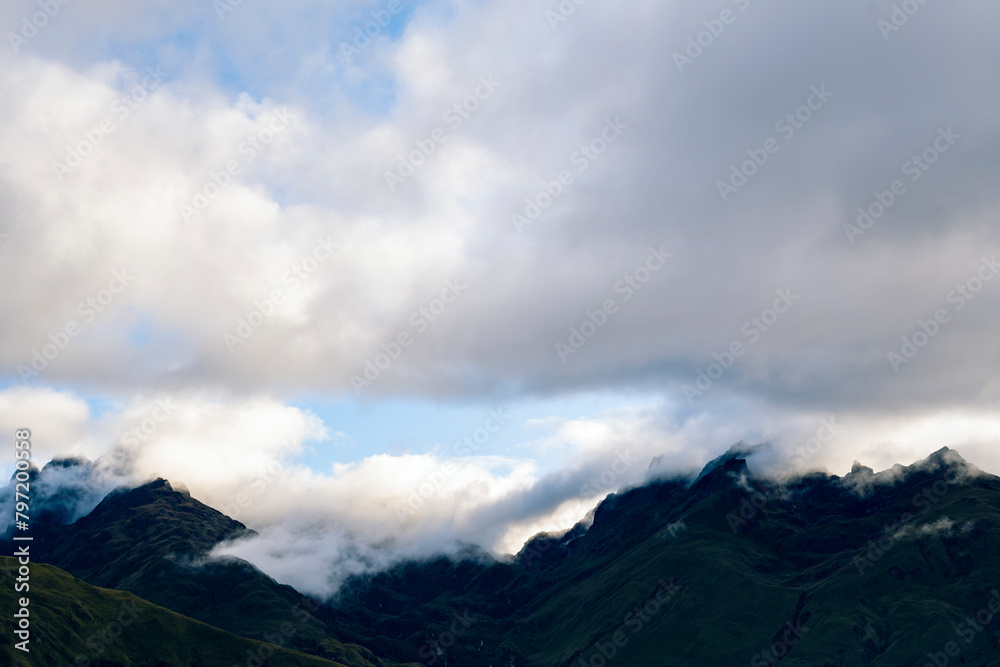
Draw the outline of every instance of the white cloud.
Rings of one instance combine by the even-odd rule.
[[[136,274],[135,284],[46,371],[46,382],[117,381],[153,391],[172,381],[267,392],[289,387],[339,393],[380,344],[412,328],[407,316],[429,300],[444,278],[467,279],[471,291],[373,385],[370,394],[469,395],[508,385],[531,391],[627,387],[650,381],[675,397],[718,352],[744,337],[740,326],[767,306],[774,289],[791,286],[803,299],[720,380],[707,402],[716,405],[729,394],[764,396],[777,405],[793,399],[816,411],[880,403],[885,410],[947,402],[987,386],[993,376],[965,350],[993,358],[997,290],[984,290],[899,378],[887,371],[886,352],[945,301],[949,288],[973,271],[988,243],[996,202],[972,195],[985,182],[993,126],[968,111],[992,92],[934,69],[897,72],[892,91],[874,86],[886,46],[879,37],[858,46],[869,64],[862,72],[828,54],[843,42],[798,44],[809,67],[788,81],[775,46],[748,57],[734,57],[768,30],[774,46],[821,18],[841,35],[870,29],[844,8],[810,8],[770,21],[764,8],[755,8],[688,72],[679,77],[663,64],[699,22],[695,9],[647,4],[625,11],[583,6],[553,33],[538,6],[512,0],[464,7],[421,6],[399,38],[372,44],[357,65],[367,77],[361,90],[330,80],[336,103],[297,80],[289,89],[267,68],[212,82],[191,67],[216,68],[199,47],[186,54],[174,44],[158,44],[166,80],[121,121],[111,111],[118,81],[145,67],[91,58],[79,67],[67,53],[17,56],[1,77],[0,145],[8,157],[0,174],[11,225],[0,275],[26,286],[0,298],[0,309],[21,312],[0,360],[8,367],[24,363],[49,333],[77,317],[75,308],[123,265]],[[852,248],[840,228],[871,190],[896,174],[899,161],[933,134],[945,118],[964,134],[950,163],[942,159],[892,211],[905,225],[886,220]],[[790,140],[728,207],[714,200],[714,182],[818,81],[836,92],[824,112]],[[258,63],[240,45],[270,20],[278,33],[294,24],[302,33],[278,61],[319,58],[323,45],[301,19],[308,2],[277,10],[243,5],[202,37],[231,53],[237,70]],[[383,175],[442,122],[442,113],[467,96],[482,75],[503,83],[394,194]],[[622,309],[568,364],[561,363],[552,346],[610,296]],[[519,236],[509,217],[564,168],[576,177],[559,202]],[[613,286],[642,260],[650,244],[674,249],[672,264],[627,304]],[[260,300],[278,288],[285,303],[235,356],[221,340]],[[107,115],[116,128],[63,183],[54,178],[51,165]],[[343,245],[343,252],[293,290],[284,278],[323,235]],[[572,158],[615,115],[631,129],[583,172],[576,172]],[[204,212],[186,223],[178,213],[233,158],[242,170]],[[126,32],[156,28],[118,3],[106,3],[77,28],[80,41],[102,19]],[[297,117],[249,162],[239,147],[285,106]],[[902,85],[912,80],[945,87],[949,92],[915,107]],[[872,135],[872,109],[908,114],[909,123]],[[146,324],[154,342],[139,347],[128,333]],[[878,170],[869,166],[871,154],[891,156]],[[187,6],[170,21],[187,21],[196,8]],[[334,66],[341,56],[330,42],[326,61]],[[353,6],[341,15],[360,20],[366,11]],[[800,166],[820,160],[822,177]],[[380,103],[367,98],[385,78]],[[932,201],[950,202],[931,218]],[[953,28],[944,14],[938,31]]]
[[[298,511],[325,530],[296,556],[321,558],[328,533],[344,563],[394,539],[396,554],[467,540],[511,550],[528,534],[587,511],[605,491],[699,466],[738,440],[774,442],[775,458],[757,460],[767,470],[807,444],[830,414],[844,427],[803,459],[802,465],[845,473],[855,458],[880,469],[951,445],[986,470],[996,469],[1000,280],[988,283],[959,309],[948,295],[1000,249],[995,243],[997,155],[996,89],[990,87],[995,7],[928,7],[887,45],[871,17],[848,3],[750,8],[683,74],[670,57],[711,17],[700,5],[586,3],[553,31],[542,6],[522,0],[422,3],[346,67],[338,50],[377,2],[244,4],[220,21],[205,2],[104,2],[70,3],[19,53],[0,54],[0,276],[4,337],[0,425],[36,428],[38,460],[74,450],[93,457],[115,440],[137,479],[162,473],[223,509],[248,496],[239,518],[270,530]],[[404,331],[414,340],[363,394],[365,400],[404,396],[457,401],[502,397],[522,402],[577,392],[619,392],[621,409],[590,415],[532,415],[548,429],[516,451],[463,458],[371,456],[326,472],[301,466],[295,456],[339,428],[287,403],[306,393],[336,398],[352,391],[350,379]],[[725,204],[715,184],[776,130],[774,122],[822,83],[835,97]],[[854,246],[842,229],[901,173],[901,165],[948,125],[962,136]],[[483,75],[502,83],[404,183],[390,192],[384,174],[437,128]],[[896,375],[885,357],[942,307],[952,320]],[[565,364],[553,347],[611,297],[620,308]],[[558,200],[518,235],[510,219],[565,170],[574,177]],[[689,405],[681,390],[737,341],[748,349]],[[616,286],[661,244],[674,256],[629,300]],[[792,289],[802,300],[751,343],[744,327],[767,311],[776,289]],[[394,503],[449,463],[456,467],[407,521],[398,522]],[[410,315],[428,307],[450,278],[469,289],[422,330]],[[629,128],[594,160],[579,157],[615,116]],[[14,30],[38,5],[21,0],[0,6],[0,23]],[[200,214],[185,220],[180,207],[214,191],[213,180],[231,180]],[[111,395],[112,409],[95,416],[78,396]],[[259,318],[251,337],[231,351],[224,336]],[[53,173],[69,150],[89,153],[71,173]],[[135,99],[148,67],[161,67],[164,79]],[[133,276],[124,290],[107,292],[114,271]],[[169,420],[154,419],[158,399],[176,405]],[[39,374],[22,386],[17,368],[35,362]],[[151,431],[126,444],[123,434],[146,423]],[[328,241],[340,247],[320,262],[315,248]],[[289,454],[256,493],[287,442]],[[615,470],[616,457],[624,453],[639,463]],[[295,117],[269,128],[283,108]],[[280,305],[261,304],[279,290]],[[240,173],[221,176],[231,160]]]
[[[399,560],[458,552],[464,544],[475,544],[496,555],[516,552],[534,533],[569,529],[607,495],[667,475],[690,476],[729,445],[740,429],[700,417],[677,423],[670,417],[673,407],[653,400],[571,420],[532,417],[530,421],[544,429],[539,439],[515,448],[517,456],[452,451],[433,454],[375,455],[322,470],[304,464],[306,451],[352,435],[337,431],[310,412],[269,399],[191,393],[146,395],[123,404],[112,404],[96,417],[76,395],[45,390],[8,389],[0,394],[0,425],[9,431],[27,425],[33,429],[37,465],[60,453],[106,453],[87,480],[105,491],[120,483],[140,484],[157,475],[188,488],[193,496],[262,533],[260,537],[220,547],[216,553],[246,558],[277,579],[316,594],[331,594],[349,574],[376,570]],[[986,469],[998,470],[995,417],[954,413],[930,417],[922,423],[877,422],[859,416],[774,418],[784,430],[771,430],[768,417],[748,407],[741,420],[743,430],[769,435],[774,454],[754,457],[750,466],[757,474],[782,469],[825,424],[834,424],[835,435],[804,457],[798,470],[826,468],[841,475],[850,469],[850,456],[860,451],[873,455],[863,461],[878,469],[921,459],[942,446],[952,446]],[[92,507],[100,497],[81,493],[82,512]],[[67,483],[79,486],[79,475],[70,471]]]
[[[61,392],[45,388],[10,388],[0,392],[0,431],[10,439],[15,430],[29,428],[32,436],[32,459],[40,466],[57,456],[77,451],[82,453],[86,452],[103,451],[103,446],[90,438],[89,429],[90,411],[86,402],[68,392]],[[0,469],[7,478],[13,472],[13,460],[12,456],[0,463]]]

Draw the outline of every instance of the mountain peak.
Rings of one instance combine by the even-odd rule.
[[[164,492],[177,493],[190,496],[190,492],[184,484],[175,485],[171,484],[169,480],[161,477],[157,477],[136,488],[156,492],[160,491]]]
[[[138,487],[121,486],[110,493],[87,515],[70,525],[52,528],[45,541],[52,562],[74,567],[81,572],[103,572],[102,578],[94,579],[103,587],[113,587],[123,583],[116,578],[123,569],[107,565],[112,562],[129,563],[133,572],[149,567],[151,562],[176,557],[201,557],[222,541],[253,534],[245,525],[200,502],[185,491],[176,490],[167,479],[157,477]],[[147,542],[145,549],[137,549],[132,536],[145,534]],[[99,542],[106,545],[102,556],[98,559],[92,545]]]
[[[739,467],[746,468],[746,459],[750,456],[762,450],[766,449],[768,445],[761,444],[755,445],[751,445],[742,440],[733,445],[724,453],[706,464],[695,480],[696,483],[713,471],[720,467],[726,468],[728,471],[732,471]],[[740,460],[743,463],[733,463]]]
[[[969,463],[955,450],[945,446],[925,458],[906,466],[898,463],[887,469],[877,472],[855,460],[850,473],[839,479],[841,484],[853,489],[858,495],[867,496],[874,492],[876,486],[893,486],[901,483],[915,475],[924,474],[933,474],[943,471],[953,471],[957,477],[976,476],[983,473],[977,467]]]
[[[64,468],[85,467],[91,463],[87,458],[80,456],[60,456],[52,459],[43,467],[48,468]]]
[[[150,490],[164,489],[170,491],[174,490],[169,481],[162,477],[158,477],[142,486]]]
[[[751,476],[746,459],[734,456],[725,459],[702,473],[690,487],[692,491],[699,495],[703,493],[713,493],[721,489],[738,486],[745,483],[744,479]]]
[[[867,466],[862,465],[859,461],[855,460],[852,465],[851,470],[849,474],[854,475],[860,474],[869,475],[874,475],[874,469]]]
[[[967,465],[968,463],[960,454],[957,450],[944,446],[927,457],[924,461],[932,462],[947,466],[958,465]]]
[[[981,470],[963,458],[958,451],[945,446],[934,452],[922,460],[905,467],[896,465],[909,473],[920,471],[934,472],[944,469],[971,475],[983,474]]]

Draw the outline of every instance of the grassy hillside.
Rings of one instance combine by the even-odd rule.
[[[54,667],[73,666],[76,661],[102,667],[224,667],[260,664],[254,659],[267,658],[267,667],[344,667],[338,663],[239,637],[148,603],[127,592],[92,587],[51,565],[32,563],[30,578],[31,643],[27,654],[14,648],[8,614],[16,608],[12,577],[17,565],[14,558],[0,557],[0,609],[4,610],[6,628],[0,635],[1,663],[18,667]],[[276,644],[283,632],[279,623],[273,634]]]

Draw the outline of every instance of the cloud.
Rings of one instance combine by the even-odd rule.
[[[45,388],[10,388],[0,392],[0,430],[6,434],[13,434],[15,430],[29,428],[32,433],[32,456],[34,460],[45,462],[59,455],[87,451],[93,443],[88,436],[89,423],[91,416],[87,403],[71,393]],[[1,470],[13,469],[12,461],[4,461]]]
[[[130,485],[131,480],[113,465],[111,460],[90,462],[83,458],[61,458],[51,462],[38,471],[37,466],[29,465],[27,471],[30,477],[29,486],[29,527],[38,530],[39,525],[64,525],[72,523],[88,514],[116,487]],[[5,487],[3,497],[0,501],[0,534],[4,534],[14,527],[16,519],[15,511],[18,498],[15,493],[18,484],[14,478]]]
[[[678,422],[671,404],[652,401],[570,419],[535,416],[530,420],[542,429],[535,440],[522,442],[509,456],[469,447],[435,448],[426,454],[377,454],[324,468],[308,461],[311,454],[351,435],[336,430],[313,413],[269,399],[194,392],[137,396],[130,401],[105,405],[100,415],[89,412],[85,403],[70,393],[19,389],[0,391],[0,414],[17,414],[43,427],[33,430],[35,464],[43,466],[49,453],[100,455],[96,462],[45,466],[36,500],[70,521],[90,511],[107,492],[119,485],[135,486],[158,476],[184,486],[198,499],[255,529],[260,536],[220,546],[214,555],[244,557],[278,580],[317,595],[331,596],[349,575],[377,571],[403,560],[466,552],[471,544],[497,557],[518,552],[526,540],[539,532],[567,530],[583,519],[606,495],[669,476],[691,478],[741,432],[754,431],[769,443],[748,456],[753,474],[773,475],[827,469],[842,475],[850,466],[844,458],[870,444],[881,460],[913,462],[945,444],[970,446],[976,462],[988,461],[997,470],[994,422],[969,420],[967,415],[953,415],[948,423],[928,419],[927,424],[843,423],[839,418],[794,416],[775,418],[777,429],[750,406],[736,425],[697,416]],[[890,468],[867,482],[890,481],[898,468]],[[921,450],[922,443],[932,441],[934,447]],[[951,439],[936,441],[944,431]]]
[[[950,445],[981,467],[996,470],[1000,280],[994,280],[998,127],[992,73],[996,7],[926,5],[896,33],[880,31],[892,3],[775,6],[745,0],[727,4],[738,19],[717,35],[701,36],[718,12],[689,2],[586,3],[554,24],[546,6],[521,0],[412,3],[348,63],[342,50],[380,7],[378,2],[243,4],[220,18],[208,2],[68,3],[22,49],[0,51],[0,278],[4,334],[0,426],[36,428],[39,462],[62,452],[108,456],[136,482],[157,473],[187,484],[196,496],[267,529],[299,511],[326,536],[303,544],[300,558],[330,550],[343,573],[374,559],[377,547],[404,554],[464,541],[510,550],[531,531],[566,526],[608,491],[671,474],[689,474],[739,440],[773,445],[752,461],[763,474],[791,468],[847,471],[856,458],[879,470]],[[307,396],[371,402],[410,397],[449,405],[500,400],[525,404],[577,394],[620,395],[619,409],[580,416],[527,411],[549,429],[519,449],[462,455],[369,456],[330,468],[301,462],[315,444],[354,436],[291,404]],[[38,4],[21,0],[0,7],[0,24],[19,31]],[[400,521],[395,508],[424,483],[434,488],[415,513]],[[95,414],[81,396],[99,396],[111,406]],[[683,68],[674,55],[706,41]],[[841,426],[833,438],[819,429],[831,417]],[[654,271],[650,253],[670,254]]]
[[[892,534],[892,539],[916,538],[941,535],[951,535],[953,528],[965,535],[974,528],[974,522],[965,522],[959,526],[956,522],[947,517],[943,517],[934,522],[930,522],[914,526],[905,526],[899,529]]]
[[[392,76],[394,104],[377,114],[342,97],[336,122],[308,96],[260,97],[207,85],[178,67],[123,120],[110,110],[131,75],[116,61],[95,62],[80,70],[24,53],[0,81],[8,99],[0,142],[19,158],[1,174],[13,215],[4,274],[19,276],[28,289],[5,297],[3,308],[23,311],[2,360],[8,369],[24,363],[124,266],[135,282],[48,366],[46,380],[113,382],[117,377],[150,389],[183,382],[264,391],[304,389],[339,393],[353,390],[350,379],[403,331],[413,335],[413,344],[366,391],[368,396],[562,392],[571,386],[598,390],[643,386],[675,397],[736,340],[748,348],[695,407],[746,394],[808,409],[881,409],[899,413],[975,399],[994,382],[986,360],[1000,353],[992,336],[1000,293],[990,283],[960,310],[947,296],[993,253],[988,234],[997,207],[985,194],[996,130],[972,111],[995,95],[971,77],[952,77],[962,52],[919,48],[911,39],[960,29],[963,13],[928,9],[887,46],[869,16],[846,6],[788,10],[751,6],[687,72],[670,69],[671,56],[701,24],[699,9],[644,5],[622,12],[590,5],[553,32],[540,9],[512,0],[439,12],[433,3],[421,7],[397,37],[366,49]],[[822,85],[833,94],[729,203],[719,201],[716,184],[751,152]],[[890,213],[852,246],[841,227],[897,176],[909,183]],[[950,310],[951,322],[897,376],[885,357],[941,307]],[[563,364],[554,348],[608,298],[620,308],[579,353]],[[554,205],[519,235],[509,221],[564,169],[575,177]],[[912,184],[899,165],[937,139],[941,126],[962,135],[953,148]],[[51,169],[106,116],[116,129],[61,183]],[[394,193],[384,178],[437,129],[448,137]],[[672,261],[627,300],[620,282],[660,245],[672,250]],[[448,278],[469,284],[466,294],[425,328],[410,317],[432,302]],[[283,300],[233,353],[223,339],[234,332],[277,289]],[[773,327],[743,327],[768,308],[777,289],[790,289],[801,298]],[[499,88],[454,129],[445,117],[475,91],[481,77],[493,77]],[[321,237],[341,245],[342,251],[299,282],[289,272],[310,257]],[[259,151],[245,145],[285,106],[296,118]],[[590,163],[579,150],[599,138],[608,117],[629,127]],[[221,174],[232,182],[190,221],[179,214]],[[314,41],[296,48],[340,71],[335,47]],[[64,262],[65,220],[87,240]],[[231,18],[259,22],[268,9],[245,6]],[[834,35],[856,39],[858,46],[846,60]],[[136,18],[109,4],[105,9],[134,30]],[[790,79],[785,64],[792,55],[803,65]],[[917,104],[916,87],[941,93]],[[821,22],[823,38],[802,41]],[[273,18],[292,21],[304,5]],[[597,58],[594,37],[613,57]],[[232,159],[241,173],[224,176]]]

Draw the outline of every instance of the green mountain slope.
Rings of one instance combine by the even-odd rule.
[[[13,585],[18,565],[14,558],[0,557],[0,607],[8,618],[15,608],[15,597],[29,596],[31,642],[29,654],[15,648],[9,621],[0,636],[0,663],[20,667],[82,667],[87,664],[102,667],[223,667],[266,664],[270,667],[344,667],[338,663],[288,650],[276,645],[292,627],[276,625],[269,634],[276,644],[271,645],[242,638],[151,604],[127,592],[103,589],[89,585],[50,565],[34,563],[30,566],[30,591],[15,594]]]
[[[816,474],[784,487],[751,478],[743,459],[730,459],[692,485],[666,481],[609,497],[600,505],[588,530],[566,538],[541,537],[528,544],[513,565],[411,564],[371,579],[354,581],[333,613],[362,620],[350,629],[363,644],[371,633],[393,626],[406,633],[430,626],[432,631],[412,640],[414,651],[422,639],[430,663],[456,665],[512,664],[551,667],[594,665],[733,665],[886,666],[935,664],[1000,665],[1000,614],[1000,593],[1000,478],[977,474],[953,453],[943,450],[925,461],[874,480],[868,470],[860,467],[844,479]],[[466,610],[475,621],[467,634],[445,647],[446,610]],[[963,619],[977,615],[992,622],[961,625]],[[869,494],[858,496],[853,486],[873,484]]]
[[[655,496],[643,503],[643,490],[616,500],[620,504],[595,520],[605,532],[580,541],[578,549],[550,572],[553,592],[534,602],[508,639],[534,665],[590,664],[601,654],[631,665],[766,665],[781,661],[782,666],[922,665],[953,641],[965,665],[1000,665],[1000,617],[977,632],[960,634],[954,628],[963,618],[989,608],[1000,584],[1000,480],[985,478],[955,485],[946,484],[947,467],[934,474],[919,475],[874,502],[883,505],[874,511],[818,479],[785,499],[759,484],[756,496],[735,485],[721,486],[690,505],[680,504],[653,523],[654,507],[671,508]],[[912,507],[913,498],[937,485],[948,490],[924,509]],[[657,581],[677,582],[677,589],[653,605]],[[626,552],[611,548],[617,535],[641,535]],[[887,549],[876,551],[885,524],[906,532],[882,540]],[[738,461],[721,472],[726,475],[744,475],[745,467]],[[825,500],[834,501],[844,514],[818,511]],[[875,540],[874,561],[863,560]],[[897,523],[909,510],[915,517],[905,524]]]
[[[53,564],[92,585],[125,590],[157,605],[224,630],[253,639],[266,641],[276,625],[292,622],[295,631],[284,639],[291,649],[342,661],[349,667],[375,667],[385,664],[366,648],[340,639],[340,634],[313,615],[320,605],[288,586],[282,586],[246,562],[236,559],[206,562],[204,557],[216,543],[251,532],[242,524],[197,501],[186,492],[174,490],[166,480],[159,479],[135,489],[115,491],[107,496],[91,513],[70,525],[48,528],[36,541],[39,560]]]
[[[919,463],[879,474],[859,465],[844,478],[816,473],[782,485],[752,477],[740,451],[716,461],[693,483],[683,480],[660,481],[605,498],[594,513],[592,523],[560,536],[537,535],[516,557],[502,563],[472,549],[463,559],[402,564],[385,573],[348,580],[337,599],[321,606],[274,582],[248,564],[235,561],[193,565],[183,562],[244,527],[161,482],[107,498],[90,516],[55,531],[50,555],[70,570],[109,584],[144,592],[215,625],[257,639],[290,613],[302,620],[295,647],[357,667],[381,667],[389,662],[463,667],[732,666],[887,667],[901,665],[1000,667],[1000,479],[972,468],[946,448]]]

